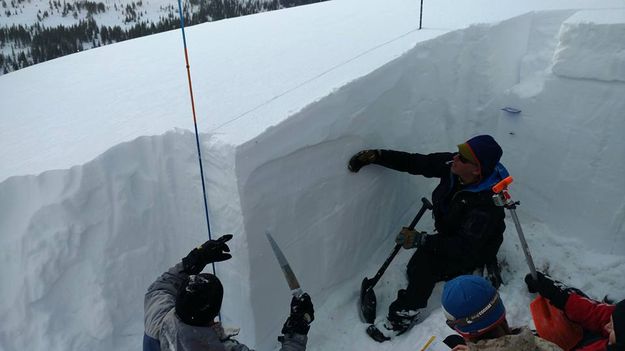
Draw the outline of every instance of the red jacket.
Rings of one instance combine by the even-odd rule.
[[[616,306],[602,303],[583,297],[572,292],[568,298],[565,307],[565,314],[570,320],[579,324],[584,330],[600,336],[601,338],[574,350],[580,351],[598,351],[607,349],[608,341],[608,335],[603,327],[610,322],[610,318]]]

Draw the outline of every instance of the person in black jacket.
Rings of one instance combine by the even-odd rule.
[[[499,162],[503,152],[497,142],[490,135],[478,135],[459,145],[457,153],[443,152],[424,155],[390,150],[362,150],[351,158],[348,165],[349,171],[358,172],[364,165],[375,164],[410,174],[440,178],[440,182],[432,194],[433,212],[436,234],[428,235],[404,227],[395,240],[406,248],[418,248],[407,265],[408,287],[398,291],[397,298],[389,307],[386,327],[400,333],[404,332],[419,321],[419,310],[427,306],[427,301],[437,281],[447,280],[485,266],[496,266],[496,255],[502,242],[505,228],[503,207],[495,206],[491,187],[509,175],[507,171]],[[499,282],[494,282],[497,287]]]

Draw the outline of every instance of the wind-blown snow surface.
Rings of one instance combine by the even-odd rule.
[[[438,301],[440,284],[429,303],[430,316],[415,331],[382,346],[369,340],[357,315],[357,294],[363,276],[372,276],[391,249],[394,233],[415,214],[421,196],[429,195],[436,182],[371,166],[351,175],[344,165],[351,154],[364,147],[382,147],[424,152],[454,149],[454,145],[477,133],[493,133],[504,147],[504,162],[516,179],[511,192],[522,203],[519,213],[538,267],[601,298],[607,292],[624,299],[625,188],[619,178],[625,169],[624,119],[625,9],[532,12],[491,25],[477,25],[461,31],[431,30],[374,50],[350,61],[347,56],[364,52],[367,43],[348,45],[312,44],[318,52],[274,68],[240,78],[233,69],[219,73],[236,82],[216,92],[222,100],[208,101],[209,83],[200,80],[199,109],[222,117],[204,129],[202,144],[213,233],[235,232],[231,247],[235,258],[216,267],[227,291],[223,308],[225,323],[242,326],[241,340],[263,350],[272,348],[288,310],[288,290],[263,234],[269,229],[283,249],[304,288],[312,295],[318,313],[310,334],[309,350],[416,349],[431,335],[447,335]],[[62,65],[86,67],[121,53],[104,47],[0,77],[2,89],[2,170],[5,180],[0,183],[0,268],[6,282],[1,288],[3,322],[0,331],[0,349],[101,350],[137,348],[142,336],[142,295],[151,281],[206,238],[194,136],[187,130],[170,130],[184,123],[184,80],[145,61],[146,72],[129,64],[141,84],[151,83],[154,74],[165,82],[137,90],[127,85],[117,98],[91,97],[88,104],[66,105],[61,94],[75,84],[81,91],[113,92],[130,72],[122,58],[118,69],[79,80],[82,70],[70,74]],[[521,285],[525,269],[513,223],[509,223],[501,255],[506,283],[501,290],[513,326],[529,322],[528,297]],[[382,318],[395,291],[406,284],[403,269],[410,253],[401,253],[376,288]],[[113,46],[128,51],[150,48],[152,40],[173,48],[173,32]],[[336,1],[284,12],[286,17],[315,18],[315,9],[339,9],[350,1]],[[249,18],[249,22],[280,21],[279,11]],[[398,58],[372,72],[374,68],[404,52],[412,43],[447,32],[433,40],[422,42]],[[200,77],[207,77],[202,57],[192,58]],[[70,79],[71,84],[53,84],[45,76]],[[37,124],[53,127],[56,121],[64,123],[56,130],[36,130]],[[516,116],[499,110],[506,105],[523,111]],[[47,93],[32,84],[37,76],[41,85],[58,91]],[[424,219],[418,228],[431,231],[432,221]],[[280,50],[269,46],[265,64]],[[29,176],[20,175],[54,168],[67,168]],[[406,2],[396,1],[394,10],[410,8]],[[313,66],[294,72],[304,59]],[[81,136],[63,134],[62,129],[84,132]],[[132,139],[141,129],[152,135]],[[235,98],[232,92],[246,85],[250,85]],[[25,117],[23,130],[18,128],[17,117]],[[495,10],[494,20],[510,13]],[[144,114],[159,116],[148,124]],[[200,28],[196,26],[195,41],[201,41]],[[593,56],[604,65],[588,64]],[[617,3],[592,2],[610,8]],[[331,71],[332,63],[348,62]],[[137,104],[130,112],[125,100]],[[24,102],[37,95],[37,104]],[[98,126],[84,115],[106,124]]]

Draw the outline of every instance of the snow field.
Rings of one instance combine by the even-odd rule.
[[[235,258],[216,267],[227,291],[222,311],[225,323],[242,327],[241,340],[261,350],[271,350],[288,311],[289,291],[263,234],[270,230],[287,256],[304,289],[311,294],[318,314],[310,333],[309,350],[367,350],[416,349],[432,335],[443,337],[451,332],[444,323],[439,301],[442,284],[437,286],[428,306],[429,317],[409,334],[385,345],[372,342],[365,334],[356,309],[361,279],[373,276],[392,248],[394,234],[415,215],[422,196],[428,196],[437,182],[372,166],[352,175],[345,167],[350,155],[363,148],[389,148],[423,152],[454,150],[456,144],[478,133],[492,133],[505,149],[502,161],[516,178],[510,193],[521,202],[519,215],[538,268],[599,298],[608,293],[621,300],[625,220],[624,188],[620,179],[625,168],[622,113],[625,84],[604,77],[620,73],[618,68],[587,68],[578,57],[588,55],[586,29],[595,26],[592,53],[618,63],[621,20],[612,11],[596,12],[562,10],[530,13],[494,24],[475,25],[419,44],[405,54],[365,76],[376,61],[396,57],[400,49],[364,62],[354,61],[289,95],[279,95],[293,82],[268,80],[274,71],[261,71],[251,87],[268,86],[256,95],[247,90],[215,107],[215,111],[229,111],[222,127],[201,136],[213,236],[229,232],[237,234],[230,244]],[[108,92],[113,116],[100,126],[96,123],[111,112],[92,98],[93,121],[79,118],[86,105],[74,105],[68,114],[81,126],[66,121],[39,139],[27,124],[16,130],[8,117],[3,123],[4,164],[10,165],[0,186],[0,270],[10,283],[0,286],[1,312],[7,318],[0,328],[0,349],[99,350],[135,350],[142,337],[143,294],[148,285],[162,272],[207,238],[193,133],[171,129],[181,98],[160,92],[151,79],[156,69],[147,58],[136,66],[138,80],[154,90],[119,89],[116,81],[132,74],[122,68],[82,80],[62,70],[49,70],[47,76],[59,78],[56,84],[41,78],[46,90],[82,89]],[[529,298],[522,281],[527,268],[511,221],[500,253],[506,284],[500,289],[512,326],[529,322]],[[0,84],[21,91],[19,104],[6,103],[8,115],[49,117],[51,126],[67,109],[54,94],[41,96],[43,105],[28,103],[28,94],[39,90],[25,78],[40,77],[39,66],[0,77]],[[397,290],[405,285],[404,267],[411,254],[402,251],[375,288],[381,318]],[[27,176],[21,174],[63,166],[67,161],[79,166]],[[102,136],[66,132],[72,128],[105,132]],[[155,135],[133,139],[140,125]],[[184,86],[171,72],[164,72],[160,78]],[[431,231],[432,223],[426,215],[417,228]],[[143,101],[127,111],[125,94],[132,94],[131,101]],[[520,108],[522,114],[515,115],[499,110],[505,106]],[[245,81],[234,76],[230,94]],[[86,163],[90,155],[98,155],[106,145],[117,145]],[[64,61],[83,65],[77,54]],[[131,42],[117,47],[135,51]],[[46,63],[40,67],[60,67],[61,63]],[[564,73],[567,67],[585,77]],[[97,49],[82,54],[97,58]],[[200,68],[200,77],[206,77],[208,68]],[[208,89],[205,80],[197,91]],[[258,103],[279,96],[266,105]],[[146,121],[143,115],[159,116]],[[69,76],[71,84],[60,83]]]

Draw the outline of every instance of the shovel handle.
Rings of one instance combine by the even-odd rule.
[[[413,230],[418,222],[421,218],[425,212],[427,210],[431,210],[433,209],[433,205],[431,203],[427,198],[423,197],[421,200],[422,202],[422,206],[417,214],[410,224],[408,228],[412,230]]]
[[[379,280],[391,262],[400,250],[402,246],[401,244],[396,244],[390,256],[386,260],[376,274],[370,281],[370,285],[369,289],[372,289]],[[431,203],[427,198],[424,197],[420,200],[422,201],[422,205],[419,211],[410,224],[408,228],[412,230],[416,225],[419,221],[428,208],[429,210],[433,209],[433,205]]]

